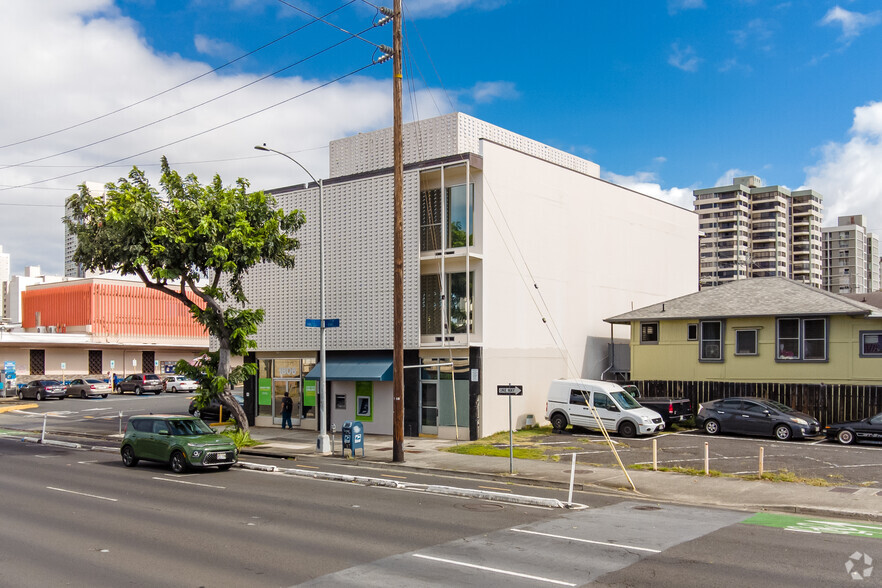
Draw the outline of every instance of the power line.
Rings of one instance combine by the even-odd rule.
[[[322,54],[347,42],[354,38],[358,38],[356,34],[351,36],[318,51],[287,66],[256,79],[246,84],[195,105],[134,128],[92,142],[84,145],[46,156],[11,165],[0,167],[1,170],[17,167],[51,159],[59,156],[68,154],[118,138],[125,136],[187,113],[263,81]],[[371,26],[362,31],[363,33],[375,27]]]
[[[376,62],[372,62],[355,70],[286,99],[248,114],[171,142],[131,155],[102,164],[82,169],[78,171],[14,186],[0,188],[0,192],[20,188],[27,187],[69,177],[102,168],[111,166],[120,162],[147,154],[209,133],[219,129],[252,117],[308,94],[365,70],[377,64]]]
[[[342,32],[353,37],[357,38],[362,41],[379,49],[381,46],[373,42],[360,36],[362,34],[368,29],[359,33],[352,33],[333,23],[324,19],[323,17],[316,17],[304,10],[284,0],[276,0],[279,2],[291,8],[325,24]]]
[[[179,84],[155,94],[93,118],[59,129],[33,137],[21,140],[4,145],[0,145],[0,149],[19,145],[59,134],[94,122],[124,111],[171,92],[218,71],[258,52],[320,21],[318,17],[313,16],[314,20],[291,31],[282,36],[275,39],[226,63]],[[327,17],[336,12],[357,1],[351,0],[350,1],[325,14],[321,18]]]

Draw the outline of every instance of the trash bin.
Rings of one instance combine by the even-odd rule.
[[[364,428],[361,421],[345,421],[343,426],[342,433],[343,440],[342,447],[342,454],[344,457],[347,448],[351,450],[351,454],[354,458],[356,449],[361,449],[362,456],[364,456]]]

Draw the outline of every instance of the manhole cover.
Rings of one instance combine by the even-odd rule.
[[[661,507],[644,505],[642,506],[636,506],[632,508],[635,510],[648,511],[652,511],[661,510]]]
[[[504,508],[504,505],[490,502],[474,502],[470,503],[457,504],[456,507],[471,511],[487,512],[492,511],[500,510]]]
[[[586,469],[577,469],[576,468],[575,473],[580,474],[590,474],[594,473],[594,470]],[[570,473],[572,469],[564,469],[566,470],[561,470],[566,473]]]

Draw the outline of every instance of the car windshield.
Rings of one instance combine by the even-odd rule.
[[[642,407],[627,391],[616,391],[611,393],[611,395],[619,406],[625,409],[634,409]]]
[[[157,380],[159,379],[158,376],[157,376],[153,374],[149,374],[144,376],[144,380]]]
[[[58,380],[54,380],[44,380],[43,383],[44,386],[57,386],[62,384]]]
[[[181,420],[174,420],[168,421],[169,430],[171,435],[186,436],[191,435],[210,434],[214,431],[200,419],[183,419]]]
[[[90,384],[99,384],[104,383],[103,381],[95,379],[89,379],[85,381]]]

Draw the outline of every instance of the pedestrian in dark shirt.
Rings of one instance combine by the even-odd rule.
[[[293,429],[291,420],[293,408],[293,400],[289,397],[289,393],[285,391],[282,401],[282,429],[286,429],[286,423],[288,429]]]

